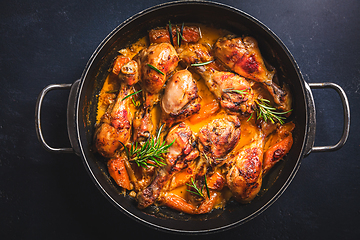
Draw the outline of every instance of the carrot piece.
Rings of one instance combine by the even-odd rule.
[[[165,42],[170,43],[170,36],[168,28],[162,28],[160,29],[154,29],[150,30],[149,35],[150,44],[151,43],[163,43]],[[194,26],[184,26],[181,41],[188,43],[193,43],[198,42],[201,37],[201,34],[199,28]],[[181,29],[180,27],[174,26],[173,25],[172,31],[173,41],[176,46],[177,46],[178,40],[178,33],[180,33]]]
[[[113,67],[112,72],[117,75],[120,73],[121,69],[122,66],[126,63],[130,61],[130,58],[122,56],[119,56],[115,59]]]
[[[164,204],[169,207],[182,212],[190,214],[196,214],[196,210],[197,210],[195,206],[185,201],[184,199],[177,195],[172,193],[165,193],[164,200]]]
[[[185,183],[189,181],[195,174],[195,172],[193,169],[193,167],[189,166],[189,167],[175,174],[172,179],[170,185],[170,190],[172,190],[180,186],[185,185]]]
[[[220,109],[218,102],[215,100],[213,100],[213,101],[203,106],[198,113],[194,114],[189,120],[191,124],[195,124],[200,122],[206,119],[210,116],[216,112]]]
[[[132,189],[131,188],[131,186],[128,173],[127,173],[125,165],[125,161],[124,159],[120,157],[121,158],[117,158],[111,159],[109,160],[107,166],[108,166],[108,170],[110,175],[120,187],[122,187],[128,190]]]
[[[221,191],[225,184],[225,178],[218,172],[216,172],[208,178],[207,179],[207,184],[209,189],[217,190]]]
[[[192,26],[187,27],[185,26],[183,30],[183,34],[182,34],[184,42],[189,42],[193,43],[198,42],[201,37],[201,34],[198,27],[190,27]]]
[[[204,214],[209,212],[214,208],[219,197],[219,193],[216,191],[214,191],[210,190],[210,198],[207,198],[198,208],[196,212],[196,214]]]
[[[170,43],[170,39],[168,30],[166,29],[152,29],[151,31],[150,29],[149,35],[150,43]]]
[[[185,213],[192,214],[204,214],[210,212],[214,207],[219,198],[219,196],[218,192],[210,190],[210,198],[207,198],[197,207],[188,202],[183,198],[173,193],[169,192],[165,193],[163,199],[163,203],[167,206],[174,209]]]

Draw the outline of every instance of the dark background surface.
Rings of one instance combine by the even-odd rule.
[[[0,239],[111,239],[129,237],[136,238],[164,238],[179,239],[184,237],[155,230],[136,222],[116,209],[99,191],[87,173],[80,158],[73,154],[56,154],[45,151],[37,140],[34,124],[34,113],[37,96],[45,86],[55,83],[72,83],[80,77],[88,59],[101,41],[120,23],[137,12],[166,1],[131,1],[125,0],[98,1],[90,0],[30,1],[21,0],[17,1],[2,1],[0,5],[0,184]],[[285,192],[271,207],[250,222],[227,231],[205,236],[188,236],[186,238],[229,239],[357,239],[360,235],[360,164],[359,109],[358,105],[360,92],[360,2],[355,0],[349,1],[278,1],[219,1],[247,12],[264,23],[279,36],[296,59],[307,82],[334,82],[343,87],[350,101],[352,124],[348,142],[341,150],[329,153],[315,153],[304,159],[296,177]],[[340,99],[334,90],[313,90],[317,111],[317,122],[316,145],[331,145],[336,143],[342,132],[343,119]],[[56,91],[48,94],[44,102],[42,124],[46,140],[53,146],[70,147],[66,130],[66,111],[68,91]]]

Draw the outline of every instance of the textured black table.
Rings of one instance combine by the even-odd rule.
[[[88,59],[102,39],[120,23],[137,12],[164,1],[117,1],[72,0],[48,1],[40,0],[30,1],[20,0],[16,1],[3,1],[0,5],[0,189],[0,239],[111,239],[128,237],[152,239],[156,237],[178,239],[185,237],[157,231],[136,222],[115,209],[98,190],[88,175],[80,158],[71,154],[55,154],[47,152],[40,146],[36,136],[34,124],[34,112],[36,99],[43,86],[54,83],[71,83],[80,77]],[[359,108],[357,104],[360,100],[360,2],[355,0],[350,1],[219,1],[249,13],[264,23],[282,39],[297,61],[307,82],[333,82],[342,86],[346,92],[350,101],[352,122],[349,140],[343,148],[336,152],[312,154],[303,160],[299,171],[287,190],[273,205],[258,217],[245,224],[227,231],[206,236],[207,239],[357,239],[360,235],[360,148]],[[318,122],[316,138],[316,145],[330,145],[336,143],[341,134],[343,121],[340,99],[334,90],[314,90]],[[66,109],[67,91],[50,92],[44,103],[42,121],[46,139],[52,146],[69,146],[66,130]],[[187,236],[192,239],[201,237]]]

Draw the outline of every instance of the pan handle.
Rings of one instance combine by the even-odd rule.
[[[312,133],[307,141],[308,142],[306,151],[306,155],[315,152],[323,152],[334,151],[340,149],[346,142],[348,138],[350,129],[350,111],[349,102],[346,95],[345,91],[338,85],[334,83],[328,82],[323,83],[308,83],[308,97],[310,100],[310,113],[309,132]],[[343,131],[342,135],[340,139],[335,145],[329,146],[314,146],[315,135],[316,119],[316,114],[314,102],[310,88],[317,89],[330,88],[335,89],[340,96],[343,108],[344,122],[343,127]]]
[[[51,84],[45,87],[40,93],[37,99],[35,110],[35,126],[38,139],[42,145],[45,149],[51,152],[64,153],[74,153],[79,154],[79,148],[76,142],[76,137],[73,136],[75,131],[75,116],[74,114],[75,106],[74,106],[80,80],[76,80],[73,84]],[[69,139],[72,147],[70,148],[55,148],[48,145],[44,138],[41,126],[41,109],[44,98],[47,93],[53,90],[65,90],[70,88],[70,92],[68,100],[67,121]]]

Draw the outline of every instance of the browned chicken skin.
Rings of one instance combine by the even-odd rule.
[[[262,133],[260,136],[255,139],[252,143],[246,146],[231,160],[233,164],[226,176],[227,185],[231,191],[236,200],[242,203],[247,203],[254,199],[260,190],[262,185],[263,159],[263,153],[264,137]]]
[[[210,91],[214,94],[219,101],[221,106],[230,113],[250,113],[253,111],[252,106],[254,103],[254,94],[248,81],[244,78],[230,72],[221,71],[215,70],[219,68],[213,63],[206,65],[193,67],[194,71],[201,75]],[[203,44],[194,44],[186,48],[181,49],[179,56],[183,63],[184,63],[188,66],[199,63],[210,61],[213,60],[209,51]]]
[[[293,142],[292,132],[295,126],[295,124],[291,122],[290,122],[283,125],[278,126],[276,130],[275,129],[275,133],[270,136],[269,145],[264,154],[263,167],[264,176],[277,162],[278,162],[289,152],[292,146]]]
[[[116,101],[108,107],[108,109],[101,119],[100,124],[95,133],[95,147],[99,153],[105,157],[111,157],[115,156],[117,150],[122,148],[122,142],[125,146],[129,142],[131,134],[132,115],[130,109],[130,99],[128,98],[124,100],[122,99],[130,93],[130,87],[122,83]]]
[[[225,156],[236,146],[240,137],[240,122],[237,116],[230,115],[220,119],[216,119],[211,122],[200,129],[198,138],[199,142],[199,150],[205,154],[210,159],[208,160],[216,164],[222,161]]]
[[[156,176],[150,185],[142,191],[137,194],[138,204],[139,208],[145,208],[149,206],[154,203],[159,196],[162,189],[165,184],[175,172],[179,171],[185,168],[194,160],[199,156],[199,152],[196,147],[196,144],[194,135],[190,128],[185,123],[181,123],[171,129],[167,136],[165,140],[166,144],[173,143],[165,155],[167,165],[165,167],[159,168],[157,170]]]
[[[231,191],[236,200],[242,203],[247,203],[256,197],[261,188],[263,176],[280,160],[288,153],[292,145],[293,141],[291,132],[295,126],[292,122],[283,125],[261,122],[260,132],[252,138],[252,143],[243,147],[238,153],[236,153],[233,159],[227,160],[227,166],[229,170],[226,176],[227,185]],[[266,137],[269,146],[264,150]]]
[[[178,64],[179,59],[176,51],[172,45],[168,43],[160,43],[158,44],[151,45],[147,48],[142,50],[136,58],[140,62],[141,68],[141,77],[142,85],[143,89],[151,94],[157,94],[163,87],[166,81],[170,74],[174,71]],[[151,66],[155,67],[163,73],[160,73],[153,69]]]
[[[169,144],[174,141],[173,145],[169,149],[169,150],[165,155],[166,160],[168,165],[168,172],[172,173],[172,172],[181,170],[187,167],[190,162],[194,160],[199,156],[199,152],[197,149],[197,147],[194,134],[191,130],[189,126],[188,127],[185,123],[181,123],[171,129],[168,134],[166,138],[166,144]]]
[[[215,60],[211,53],[211,49],[209,49],[209,46],[203,44],[197,43],[193,44],[189,44],[184,46],[177,49],[178,54],[181,61],[187,67],[191,65],[191,64],[211,61]],[[213,65],[212,63],[213,67],[216,67]],[[219,70],[221,69],[216,69]]]
[[[272,81],[275,71],[269,71],[266,67],[255,39],[251,37],[237,37],[231,35],[221,38],[219,38],[215,44],[214,49],[214,53],[216,57],[232,70],[245,77],[259,82],[264,82],[270,85]]]
[[[165,90],[161,103],[163,121],[170,125],[173,123],[185,120],[192,115],[200,110],[200,99],[198,93],[198,89],[194,79],[193,78],[191,73],[187,70],[180,70],[173,75],[168,81]]]
[[[141,142],[145,141],[153,134],[155,129],[153,125],[151,112],[153,107],[153,105],[142,105],[140,109],[136,111],[133,123],[133,139],[131,139],[135,142]]]
[[[284,111],[289,111],[291,108],[291,99],[290,92],[287,88],[287,85],[281,88],[273,81],[275,70],[268,70],[261,55],[257,42],[254,38],[248,36],[243,38],[242,37],[226,36],[217,40],[214,47],[214,53],[217,59],[218,59],[233,71],[246,78],[262,83],[274,99],[274,101],[278,106],[278,108]]]
[[[220,100],[220,104],[222,108],[226,109],[230,113],[250,113],[253,111],[252,107],[254,103],[254,95],[249,83],[243,78],[233,73],[229,72],[222,72],[210,69],[203,71],[199,70],[202,76],[205,80],[211,92]]]
[[[143,141],[150,137],[154,130],[153,124],[151,120],[151,112],[155,104],[157,104],[159,100],[159,96],[160,92],[163,88],[166,81],[170,74],[174,71],[178,64],[179,58],[173,46],[167,43],[153,44],[147,48],[142,50],[135,58],[141,68],[141,83],[143,91],[142,93],[143,97],[143,105],[136,114],[134,122],[134,130],[133,141]],[[161,71],[161,73],[153,69],[152,66]]]

